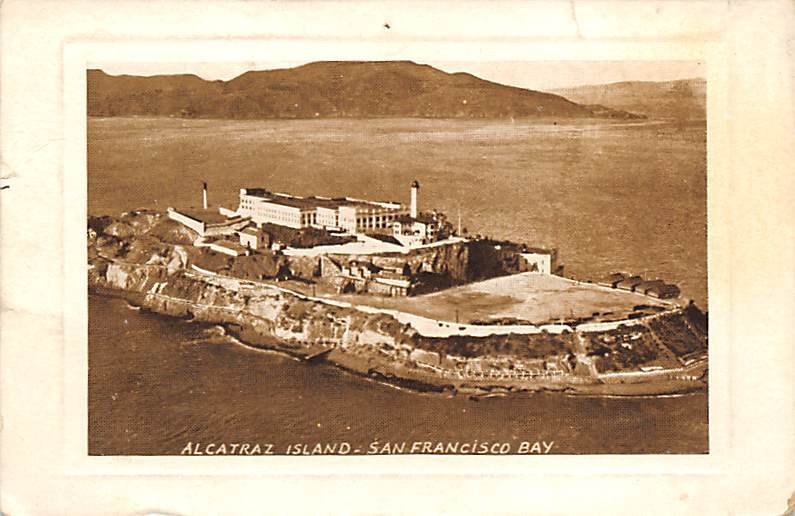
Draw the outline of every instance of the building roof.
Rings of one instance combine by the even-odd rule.
[[[656,280],[644,281],[640,283],[636,286],[636,290],[644,290],[655,288],[660,288],[665,285],[664,281],[657,279]]]
[[[336,209],[342,206],[349,206],[365,208],[383,208],[386,202],[378,201],[372,201],[347,197],[337,197],[333,198],[317,196],[304,197],[291,195],[285,193],[271,192],[263,188],[244,188],[245,194],[261,198],[264,201],[294,207],[301,209],[315,209],[319,207],[323,208]],[[389,202],[389,204],[399,205],[394,209],[400,209],[399,203]]]
[[[632,276],[621,281],[618,285],[620,286],[633,287],[643,282],[643,280],[638,276]]]
[[[350,260],[348,265],[351,267],[363,267],[373,272],[377,272],[381,270],[378,266],[374,265],[372,262],[356,260]]]
[[[402,244],[396,239],[393,236],[374,233],[374,234],[367,235],[371,238],[387,243],[394,245],[401,246]]]
[[[217,246],[222,247],[233,250],[242,254],[248,252],[248,249],[238,243],[225,240],[218,240],[220,241],[213,242],[210,246]]]
[[[384,278],[400,279],[404,279],[410,276],[409,274],[404,274],[403,271],[398,271],[386,269],[382,269],[378,272],[378,276]]]
[[[245,233],[254,236],[259,236],[260,232],[262,231],[252,227],[247,227],[240,232]]]
[[[331,200],[322,198],[310,197],[300,197],[283,194],[275,194],[270,200],[270,202],[298,208],[301,209],[308,209],[313,210],[318,207],[328,207],[332,205]]]
[[[380,276],[375,278],[375,282],[402,288],[409,288],[411,285],[411,279],[397,278],[380,277]]]
[[[263,188],[244,188],[245,194],[248,195],[258,197],[268,198],[271,196],[271,192]]]
[[[412,223],[417,222],[425,224],[432,224],[438,222],[432,216],[425,214],[420,214],[416,217],[412,217],[409,215],[402,215],[397,217],[396,221],[403,223]]]
[[[647,289],[648,292],[666,293],[677,295],[681,292],[678,286],[674,284],[662,283],[663,284],[655,285]]]
[[[605,278],[606,281],[615,282],[623,281],[623,280],[627,278],[627,275],[623,273],[612,273]]]
[[[184,208],[174,209],[174,211],[198,221],[203,222],[206,224],[217,224],[226,222],[232,220],[240,219],[240,217],[232,218],[231,219],[218,212],[217,208],[207,208],[209,209],[195,208]]]

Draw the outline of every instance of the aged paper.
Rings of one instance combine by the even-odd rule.
[[[361,4],[161,3],[157,14],[128,3],[109,7],[93,2],[8,2],[3,5],[2,196],[2,510],[10,514],[317,512],[639,513],[784,514],[793,483],[792,314],[792,7],[785,3],[553,2],[542,4]]]

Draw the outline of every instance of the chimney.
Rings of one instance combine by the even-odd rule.
[[[208,209],[207,188],[207,182],[203,182],[203,209],[206,210]]]
[[[420,186],[417,180],[414,180],[411,185],[411,192],[410,215],[412,218],[416,218],[418,215],[418,191]]]

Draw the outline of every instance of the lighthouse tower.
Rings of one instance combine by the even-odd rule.
[[[207,185],[207,182],[203,182],[203,187],[202,192],[203,196],[202,197],[202,201],[203,209],[206,210],[208,209]]]
[[[418,181],[414,180],[411,185],[411,192],[410,215],[412,218],[416,218],[418,215],[418,193],[420,186]]]

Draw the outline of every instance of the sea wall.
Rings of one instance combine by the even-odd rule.
[[[212,277],[158,264],[140,265],[95,259],[89,270],[89,288],[98,291],[112,291],[129,297],[145,308],[162,314],[224,324],[250,345],[281,350],[298,356],[309,357],[323,354],[327,360],[360,373],[377,375],[397,381],[405,380],[436,388],[449,387],[457,389],[570,389],[605,383],[598,376],[603,373],[594,366],[602,358],[590,354],[591,348],[582,345],[589,341],[575,331],[490,334],[482,336],[465,335],[441,338],[424,335],[411,325],[387,313],[367,312],[351,307],[321,303],[277,288],[254,288],[251,283],[233,278]],[[658,366],[653,378],[680,379],[685,377],[678,368],[671,368],[670,375]],[[607,337],[606,354],[625,353],[626,349]],[[608,363],[625,363],[626,358]],[[630,383],[637,383],[639,379],[633,376]],[[682,389],[681,384],[667,389]]]

